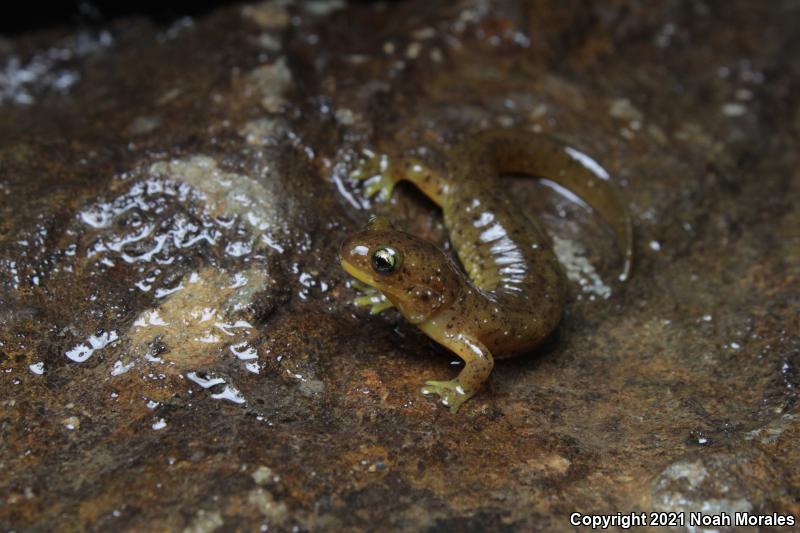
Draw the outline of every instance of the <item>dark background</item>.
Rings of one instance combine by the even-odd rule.
[[[54,2],[28,1],[23,0],[15,2],[5,2],[0,11],[0,35],[8,37],[27,32],[58,27],[91,26],[101,26],[108,21],[116,18],[136,15],[145,16],[158,22],[167,23],[182,16],[199,16],[215,7],[234,2],[205,0],[186,1],[170,0],[159,1],[151,0],[127,1],[103,1],[85,2],[69,0]]]

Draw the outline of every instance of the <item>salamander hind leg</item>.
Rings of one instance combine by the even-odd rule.
[[[381,155],[365,148],[362,152],[362,157],[350,175],[352,179],[364,182],[364,195],[370,198],[377,195],[384,201],[390,198],[396,184],[404,180],[410,181],[427,196],[439,206],[443,206],[443,200],[450,187],[449,180],[443,171],[435,169],[416,157],[408,155],[391,158],[386,154]]]
[[[389,155],[376,153],[368,149],[362,150],[362,157],[356,165],[355,169],[349,174],[352,179],[364,182],[364,194],[370,198],[374,196],[379,195],[381,199],[387,200],[391,197],[394,187],[399,179],[392,171],[392,167]]]
[[[491,353],[482,343],[462,337],[446,341],[444,345],[459,355],[465,362],[465,366],[455,379],[447,381],[427,381],[421,391],[423,395],[434,394],[440,396],[442,403],[450,408],[452,413],[456,413],[462,404],[476,393],[489,376],[493,367],[493,359]]]

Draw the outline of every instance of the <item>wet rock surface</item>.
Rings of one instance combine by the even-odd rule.
[[[337,1],[235,5],[163,28],[143,19],[123,19],[100,29],[58,29],[0,42],[0,528],[4,530],[386,530],[570,530],[570,512],[739,511],[800,514],[800,414],[797,403],[800,357],[800,192],[798,28],[800,3],[661,1],[645,3],[501,2],[346,4]],[[624,287],[612,281],[620,265],[613,241],[595,215],[536,180],[508,178],[521,208],[536,213],[553,235],[573,281],[563,323],[554,339],[528,356],[498,363],[489,386],[454,415],[419,392],[421,382],[457,373],[449,355],[392,312],[373,317],[351,305],[356,294],[335,260],[338,243],[375,212],[446,246],[440,215],[419,193],[401,185],[390,202],[371,202],[348,176],[364,147],[389,152],[416,147],[444,150],[463,135],[489,127],[518,127],[555,135],[600,161],[623,187],[633,211],[638,246],[634,276]]]

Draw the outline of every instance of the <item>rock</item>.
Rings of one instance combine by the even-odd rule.
[[[787,3],[660,1],[644,4],[572,2],[352,3],[276,1],[226,7],[161,28],[143,18],[118,19],[99,29],[47,30],[0,41],[0,530],[370,530],[571,530],[570,513],[697,512],[800,515],[800,417],[798,395],[800,356],[800,178],[797,152],[800,12]],[[375,213],[444,246],[446,239],[439,212],[410,187],[398,187],[391,202],[371,201],[348,175],[365,149],[388,152],[415,146],[439,153],[471,132],[498,126],[523,128],[559,137],[601,163],[622,187],[633,211],[637,242],[634,274],[625,286],[615,281],[619,258],[611,235],[591,212],[536,179],[508,179],[514,198],[550,231],[570,276],[569,302],[559,333],[538,351],[497,364],[490,385],[454,415],[418,391],[423,381],[455,375],[452,358],[392,311],[372,317],[351,304],[356,294],[335,258],[339,243]]]

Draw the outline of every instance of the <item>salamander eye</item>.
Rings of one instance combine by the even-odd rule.
[[[372,257],[372,265],[374,270],[379,273],[384,274],[392,273],[398,269],[400,265],[400,253],[391,247],[382,247],[374,250]]]

